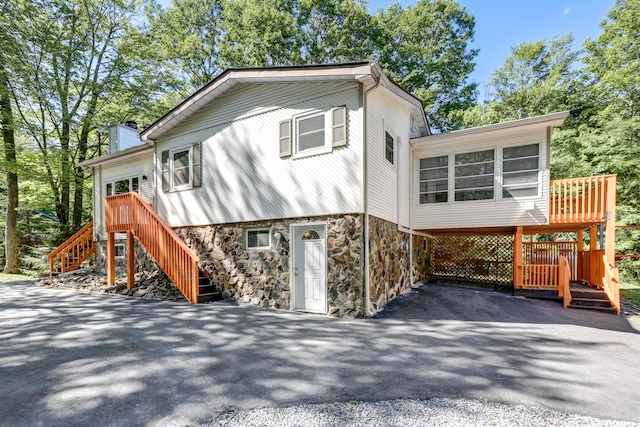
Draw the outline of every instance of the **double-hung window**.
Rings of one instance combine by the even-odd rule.
[[[393,165],[394,163],[394,156],[395,142],[394,138],[389,132],[385,131],[385,158],[389,163]]]
[[[179,147],[161,152],[162,174],[162,188],[163,192],[182,190],[189,189],[200,186],[201,182],[201,159],[201,147],[200,143],[194,143],[187,146]]]
[[[172,188],[177,190],[187,188],[191,188],[192,181],[191,180],[191,147],[187,147],[186,149],[177,149],[171,151],[171,176]]]
[[[284,120],[279,123],[279,143],[280,157],[287,157],[292,156],[296,158],[331,152],[333,148],[346,145],[347,129],[346,107],[342,106],[318,111],[308,112],[295,116],[291,119]]]

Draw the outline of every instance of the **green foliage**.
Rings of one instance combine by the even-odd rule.
[[[455,1],[439,0],[430,1],[419,0],[415,6],[409,6],[404,9],[396,2],[385,11],[380,11],[376,17],[380,33],[377,56],[383,69],[401,85],[422,100],[431,124],[440,131],[447,131],[459,128],[462,124],[459,113],[473,106],[476,99],[477,84],[468,82],[468,78],[475,66],[473,60],[478,53],[478,49],[469,49],[468,45],[473,39],[475,22],[473,16]]]

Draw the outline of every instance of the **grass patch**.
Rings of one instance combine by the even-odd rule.
[[[0,281],[7,281],[26,280],[36,278],[37,274],[33,272],[26,272],[22,274],[8,274],[0,273]]]
[[[636,283],[622,282],[620,285],[620,294],[621,298],[632,302],[640,306],[640,284]]]

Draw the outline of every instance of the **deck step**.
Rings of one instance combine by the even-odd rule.
[[[571,305],[575,306],[598,307],[611,307],[611,303],[608,299],[592,298],[575,298],[572,293],[572,298]]]
[[[211,292],[209,293],[200,293],[198,296],[198,303],[221,300],[223,295],[219,292]]]
[[[616,308],[609,306],[596,306],[576,305],[570,304],[567,308],[586,310],[595,311],[612,314],[617,314],[617,312]]]
[[[220,291],[218,291],[217,287],[212,284],[207,276],[201,271],[198,280],[198,295],[197,302],[200,303],[218,300],[222,300],[222,295]]]

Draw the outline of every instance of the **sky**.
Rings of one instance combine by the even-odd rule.
[[[476,68],[470,79],[479,84],[480,94],[479,101],[483,101],[484,86],[489,83],[493,71],[503,65],[505,59],[510,55],[512,47],[522,43],[528,43],[555,36],[562,36],[571,32],[575,38],[574,48],[580,48],[587,37],[595,40],[601,32],[600,23],[614,4],[614,0],[459,0],[460,5],[465,7],[475,18],[475,36],[471,47],[481,49],[475,59]],[[376,3],[390,3],[387,1],[370,1],[370,8]]]
[[[469,47],[481,49],[475,59],[476,68],[469,80],[479,83],[480,101],[484,99],[484,86],[489,83],[493,71],[503,65],[504,61],[511,53],[511,48],[519,44],[533,42],[555,36],[562,36],[571,32],[575,38],[574,47],[579,48],[587,37],[596,39],[601,30],[599,23],[605,19],[608,11],[614,5],[614,0],[458,0],[460,5],[466,7],[468,12],[474,15],[476,24],[474,41]],[[372,14],[379,8],[385,8],[396,0],[369,0],[369,8]],[[403,6],[415,4],[415,0],[398,0]],[[164,7],[170,5],[170,0],[159,0]]]

